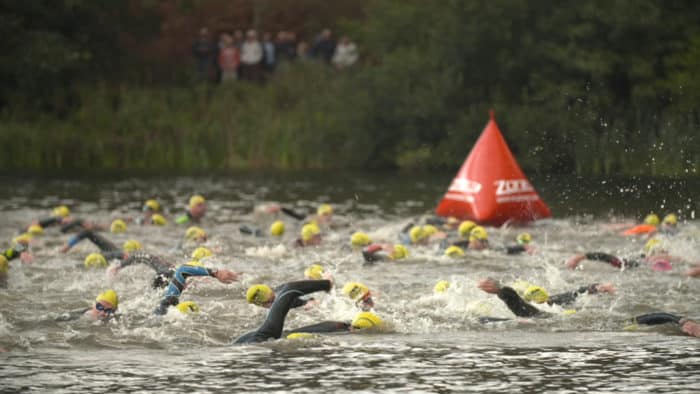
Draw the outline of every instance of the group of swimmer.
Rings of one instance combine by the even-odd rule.
[[[242,273],[205,266],[208,258],[215,253],[205,245],[209,234],[199,225],[208,210],[204,196],[195,195],[190,198],[185,213],[173,220],[175,224],[187,227],[176,248],[180,251],[191,250],[188,261],[182,262],[146,251],[138,240],[128,240],[119,248],[104,232],[125,233],[130,225],[147,226],[166,226],[168,222],[158,201],[152,199],[143,203],[142,212],[134,217],[116,219],[108,226],[71,216],[68,206],[57,206],[50,216],[36,220],[23,228],[0,257],[0,288],[7,285],[9,263],[14,260],[30,263],[35,259],[31,252],[36,238],[53,228],[69,237],[59,251],[65,254],[85,239],[96,246],[100,252],[87,254],[83,264],[85,268],[106,268],[109,275],[114,278],[121,270],[135,264],[144,264],[155,271],[152,287],[165,289],[154,311],[154,315],[166,315],[172,307],[181,313],[199,312],[199,306],[191,301],[182,301],[181,297],[192,277],[211,277],[226,285],[240,280]],[[309,295],[316,292],[330,292],[335,284],[331,273],[319,265],[311,265],[304,272],[304,279],[290,282],[273,287],[266,284],[253,284],[246,292],[246,302],[270,310],[258,329],[238,337],[235,343],[250,343],[282,338],[300,338],[327,333],[347,333],[382,327],[384,323],[374,310],[375,305],[370,288],[359,282],[345,283],[341,292],[354,302],[357,310],[353,318],[346,321],[324,321],[308,326],[285,330],[284,323],[289,310],[300,307],[309,308],[318,302]],[[370,265],[399,261],[409,257],[410,249],[433,245],[446,256],[457,259],[465,255],[467,250],[478,251],[489,249],[511,255],[523,253],[538,253],[530,233],[520,233],[512,245],[497,247],[490,245],[488,231],[473,221],[452,218],[429,217],[422,223],[409,223],[400,231],[397,243],[374,243],[366,232],[357,231],[351,235],[349,242],[353,250],[360,251],[365,264]],[[670,271],[672,264],[683,263],[684,259],[670,254],[661,235],[668,238],[677,232],[678,219],[674,213],[661,220],[655,215],[648,215],[643,224],[624,231],[624,236],[647,236],[644,253],[634,258],[624,258],[598,251],[574,256],[565,263],[567,269],[576,269],[583,260],[601,261],[623,270],[646,266],[656,272]],[[547,318],[553,314],[537,307],[541,304],[568,306],[583,294],[615,294],[616,288],[612,283],[592,283],[562,294],[551,295],[542,287],[520,280],[509,286],[491,278],[478,281],[478,288],[487,293],[497,295],[517,318]],[[255,207],[255,214],[275,219],[267,231],[248,224],[239,226],[241,234],[257,237],[281,237],[288,226],[279,217],[288,216],[300,226],[299,238],[294,241],[296,247],[312,247],[322,243],[324,230],[334,226],[333,207],[328,204],[321,204],[314,215],[306,215],[276,204],[268,204]],[[118,316],[119,297],[113,289],[107,289],[99,294],[90,307],[65,313],[58,320],[88,319],[105,322]],[[677,325],[682,333],[700,338],[700,324],[685,317],[663,312],[655,312],[632,318],[634,324],[652,325],[669,323]],[[436,293],[445,292],[450,286],[450,282],[440,281],[433,287]],[[512,319],[483,316],[478,321],[488,324]],[[700,277],[700,264],[684,273],[691,277]]]

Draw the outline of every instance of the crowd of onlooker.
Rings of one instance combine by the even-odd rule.
[[[324,29],[310,44],[303,40],[298,40],[295,32],[281,31],[273,38],[271,33],[265,32],[260,40],[257,30],[249,30],[245,33],[240,29],[232,33],[224,32],[219,35],[217,43],[213,41],[207,28],[202,28],[192,47],[193,56],[195,61],[197,78],[201,81],[214,81],[220,83],[238,80],[258,82],[264,81],[279,68],[296,61],[319,61],[331,65],[337,69],[345,69],[355,64],[359,57],[356,44],[345,35],[336,40],[330,29]]]

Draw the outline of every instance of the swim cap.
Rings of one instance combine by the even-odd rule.
[[[370,312],[361,312],[356,315],[351,324],[353,328],[359,329],[363,329],[381,326],[383,322],[378,316]]]
[[[126,252],[130,252],[143,249],[142,248],[142,246],[139,241],[133,240],[128,240],[124,242],[123,246],[123,250]]]
[[[426,236],[422,227],[420,226],[414,226],[410,229],[409,234],[410,238],[412,242],[413,243],[417,243],[426,238]]]
[[[117,293],[113,290],[110,289],[103,292],[98,295],[95,301],[96,302],[107,302],[112,305],[112,309],[117,309],[119,301]]]
[[[448,229],[452,229],[458,226],[460,222],[456,217],[450,216],[449,216],[446,221],[444,227]]]
[[[667,215],[666,215],[663,220],[663,224],[673,226],[677,225],[678,219],[676,215],[672,213]]]
[[[651,268],[655,272],[664,272],[672,270],[672,266],[670,262],[668,260],[664,259],[662,260],[654,261]]]
[[[55,216],[59,216],[64,218],[69,216],[70,215],[70,211],[68,207],[64,205],[62,205],[54,208],[53,213]]]
[[[190,198],[189,203],[189,208],[192,208],[200,204],[202,204],[206,201],[204,197],[200,195],[194,195]]]
[[[192,226],[187,229],[185,234],[185,238],[189,240],[199,240],[206,239],[207,234],[204,230],[199,227],[195,226]]]
[[[317,215],[320,216],[325,216],[332,215],[333,213],[333,209],[331,205],[327,204],[321,204],[317,209]]]
[[[527,289],[532,286],[534,286],[532,284],[526,281],[522,280],[517,280],[511,284],[511,287],[522,297]]]
[[[311,240],[314,236],[320,234],[320,230],[318,226],[314,223],[310,223],[303,226],[301,232],[302,239],[303,241],[307,241]]]
[[[199,261],[198,261],[192,260],[194,261],[190,261],[186,263],[185,264],[185,265],[201,267],[204,267],[204,264]]]
[[[315,264],[306,268],[304,272],[304,276],[309,279],[316,280],[318,280],[323,279],[322,278],[324,271],[323,267],[319,265]]]
[[[454,245],[449,247],[445,250],[445,256],[454,257],[460,257],[465,255],[463,254],[465,254],[463,249],[457,246]]]
[[[33,236],[37,235],[41,235],[43,233],[43,229],[40,225],[36,224],[33,224],[28,227],[27,232]]]
[[[343,288],[343,293],[354,301],[358,301],[368,296],[370,292],[368,288],[364,285],[360,283],[356,282],[348,282]]]
[[[368,245],[372,242],[368,234],[359,231],[354,233],[353,233],[351,237],[351,245],[353,246],[357,246],[359,247]]]
[[[209,249],[205,247],[198,247],[192,252],[191,257],[193,260],[198,261],[204,258],[209,257],[213,255],[213,252]]]
[[[116,219],[111,223],[110,230],[113,233],[122,233],[126,231],[127,230],[127,226],[125,222],[124,221],[120,219]]]
[[[516,240],[519,245],[524,245],[529,244],[532,240],[532,238],[530,234],[526,232],[524,233],[522,233],[517,236]]]
[[[279,220],[272,223],[269,231],[271,236],[281,236],[284,234],[285,230],[285,223]]]
[[[651,238],[646,242],[644,246],[644,250],[647,255],[652,255],[661,252],[663,246],[662,241],[656,238]]]
[[[658,225],[660,221],[658,216],[656,214],[650,213],[652,214],[647,215],[644,220],[644,223],[649,225],[656,226]]]
[[[437,227],[428,224],[423,226],[423,232],[427,238],[437,233],[438,231]]]
[[[440,280],[435,284],[434,289],[433,289],[435,293],[442,293],[446,291],[450,287],[450,283],[449,282],[444,280]]]
[[[459,225],[458,232],[461,237],[466,238],[468,237],[471,231],[475,226],[476,228],[476,223],[472,221],[468,220],[467,220],[465,221],[464,221]]]
[[[26,246],[28,246],[30,241],[33,239],[32,235],[28,233],[25,233],[13,238],[12,241],[13,244],[20,244]]]
[[[85,258],[84,263],[85,268],[97,268],[106,267],[108,264],[106,260],[102,254],[98,253],[91,253]]]
[[[546,302],[549,298],[547,291],[543,288],[535,285],[531,285],[526,289],[524,293],[523,298],[528,301],[533,301],[537,303],[542,303]]]
[[[167,224],[167,221],[164,216],[161,215],[156,213],[151,216],[151,223],[154,225],[163,226]]]
[[[0,254],[0,273],[4,274],[8,272],[9,268],[9,263],[7,259],[4,255]]]
[[[480,241],[484,241],[488,240],[488,234],[484,228],[480,226],[475,226],[471,231],[469,237],[469,241],[473,241],[477,240]]]
[[[393,251],[391,252],[390,257],[393,260],[399,260],[408,257],[408,249],[403,245],[399,244],[395,244],[393,247]]]
[[[297,333],[292,333],[290,334],[285,338],[290,339],[307,339],[316,337],[317,336],[312,333],[301,332]]]
[[[143,211],[147,211],[158,212],[160,211],[160,205],[157,200],[151,199],[150,199],[145,202],[143,207]]]
[[[196,313],[200,311],[199,307],[195,302],[191,301],[185,301],[177,304],[176,307],[179,311],[186,314],[192,312]]]
[[[247,290],[246,297],[248,303],[257,305],[262,306],[267,303],[271,300],[274,294],[273,290],[269,286],[262,284],[258,284],[252,286]]]

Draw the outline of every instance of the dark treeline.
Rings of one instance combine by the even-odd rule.
[[[3,169],[55,169],[362,168],[453,169],[459,166],[488,119],[488,108],[495,108],[499,124],[525,171],[590,174],[694,175],[700,165],[700,1],[592,0],[569,2],[514,0],[457,1],[379,0],[327,2],[312,0],[292,2],[252,1],[120,1],[102,2],[74,0],[21,2],[1,0],[0,27],[4,38],[0,43],[0,142],[5,148],[0,163]],[[192,83],[193,65],[189,52],[197,30],[204,25],[215,31],[254,28],[261,30],[292,29],[310,39],[324,26],[351,37],[360,48],[360,64],[341,72],[315,62],[295,64],[278,73],[264,85],[241,83],[218,86]]]

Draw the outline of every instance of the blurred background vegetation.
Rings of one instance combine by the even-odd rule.
[[[269,0],[37,0],[25,2],[0,0],[0,143],[4,147],[0,160],[2,170],[60,170],[83,169],[125,170],[286,169],[363,169],[454,170],[461,164],[488,119],[488,108],[494,108],[502,131],[526,172],[553,173],[695,176],[700,162],[700,2],[693,0],[584,0],[573,2],[514,0],[336,0],[273,1]],[[324,26],[351,37],[360,47],[361,63],[343,73],[314,62],[294,64],[263,85],[240,82],[221,86],[195,83],[191,45],[200,26],[215,32],[253,28],[263,31],[293,30],[310,41]]]

